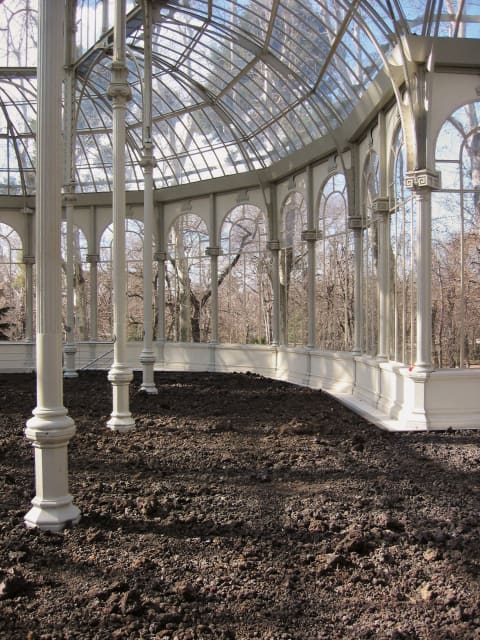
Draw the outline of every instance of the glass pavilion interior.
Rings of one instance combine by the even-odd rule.
[[[480,427],[480,0],[7,0],[0,5],[0,367],[4,371],[37,371],[37,405],[25,431],[35,450],[36,494],[25,523],[56,530],[80,518],[68,492],[67,449],[75,427],[62,400],[62,379],[89,368],[104,368],[112,384],[112,413],[106,428],[124,432],[136,427],[127,400],[133,369],[142,370],[144,392],[155,393],[154,370],[250,371],[327,391],[384,428],[403,430]]]

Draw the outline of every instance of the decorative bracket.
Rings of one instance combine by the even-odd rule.
[[[364,227],[361,217],[350,217],[348,220],[348,228],[352,230],[359,229],[363,229]]]
[[[301,238],[302,241],[315,241],[320,240],[324,237],[322,231],[316,229],[312,229],[310,230],[306,230],[302,231]]]
[[[205,251],[205,255],[212,257],[217,257],[221,255],[222,255],[222,251],[220,247],[207,247]]]
[[[280,249],[280,242],[277,240],[267,241],[267,248],[271,251],[279,251]]]
[[[435,171],[428,169],[420,169],[422,170],[411,171],[406,173],[404,181],[405,187],[412,190],[426,189],[433,190],[437,190],[441,188],[441,176],[440,172]]]

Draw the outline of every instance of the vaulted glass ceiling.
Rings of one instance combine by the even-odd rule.
[[[155,157],[158,163],[154,171],[155,188],[160,188],[266,168],[340,127],[346,121],[382,67],[382,59],[391,52],[401,34],[447,37],[480,37],[480,0],[248,0],[153,0],[153,137]],[[0,6],[0,194],[19,195],[33,193],[35,156],[37,0],[9,0]],[[77,131],[75,149],[76,191],[111,191],[112,163],[111,104],[105,94],[110,80],[113,0],[76,0],[76,87]],[[127,189],[143,189],[143,174],[139,164],[142,154],[142,101],[144,69],[143,2],[128,1],[127,35],[129,80],[133,95],[127,106]]]

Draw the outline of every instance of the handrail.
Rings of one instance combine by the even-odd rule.
[[[98,361],[107,355],[114,352],[114,348],[112,348],[107,351],[94,359],[78,369],[82,370],[86,369],[96,362]]]

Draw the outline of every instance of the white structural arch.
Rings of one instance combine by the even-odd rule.
[[[480,186],[480,114],[477,77],[480,70],[480,18],[475,0],[445,2],[310,0],[238,1],[192,0],[11,0],[0,5],[0,27],[6,36],[0,45],[0,225],[19,234],[22,254],[8,261],[22,272],[23,333],[15,340],[0,340],[0,360],[5,371],[37,370],[37,406],[25,432],[36,450],[37,492],[26,524],[59,530],[80,516],[67,490],[67,446],[75,430],[62,399],[62,376],[75,377],[82,366],[109,369],[114,409],[107,425],[114,431],[133,431],[136,425],[127,402],[133,369],[144,370],[143,390],[155,394],[154,370],[250,371],[328,391],[379,425],[400,431],[480,427],[480,327],[477,321],[480,274],[477,263]],[[88,314],[81,333],[72,331],[80,293]],[[62,264],[60,246],[63,220],[66,250]],[[80,272],[89,276],[79,292]],[[111,238],[101,235],[113,223]],[[11,305],[1,294],[0,308]],[[65,288],[62,326],[62,276]],[[243,323],[229,332],[228,322]]]

